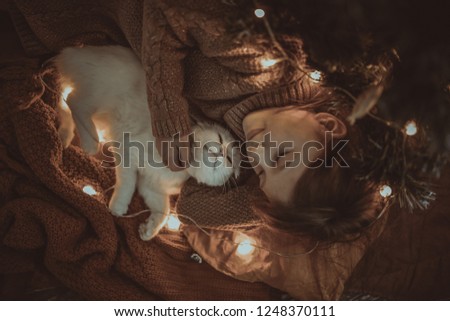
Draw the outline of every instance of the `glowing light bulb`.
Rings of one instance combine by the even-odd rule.
[[[87,185],[85,186],[84,186],[82,190],[83,190],[84,193],[89,195],[92,196],[97,195],[97,193],[95,189],[91,185]]]
[[[379,192],[381,196],[385,198],[391,196],[392,194],[392,189],[391,187],[387,185],[383,185],[380,189]]]
[[[98,138],[100,143],[104,143],[106,141],[105,136],[105,130],[97,130]]]
[[[237,250],[237,254],[242,256],[246,256],[250,254],[254,251],[255,247],[251,244],[253,242],[249,239],[244,239],[246,240],[241,241],[238,246],[236,252]]]
[[[181,223],[175,214],[170,214],[166,223],[167,228],[170,230],[175,231],[179,231],[181,224]]]
[[[265,15],[265,11],[263,9],[259,9],[259,8],[254,11],[255,16],[259,18],[263,18]]]
[[[412,121],[408,121],[405,125],[404,128],[406,135],[411,136],[412,136],[416,135],[418,130],[417,125],[415,121],[411,120]]]
[[[68,87],[65,87],[62,93],[62,96],[64,101],[67,100],[67,99],[69,95],[73,90],[74,89],[70,86],[66,86]]]
[[[279,60],[277,59],[261,59],[260,63],[263,68],[267,68],[273,66],[279,62]]]
[[[322,73],[320,71],[316,70],[317,71],[310,72],[309,75],[312,80],[313,78],[313,81],[318,82],[321,80],[322,80]]]

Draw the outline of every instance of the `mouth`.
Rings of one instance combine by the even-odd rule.
[[[257,134],[261,133],[264,129],[265,128],[255,128],[257,129],[252,129],[246,136],[247,141],[249,141],[253,139]]]

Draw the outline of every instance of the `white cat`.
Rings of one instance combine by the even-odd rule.
[[[113,214],[119,216],[125,215],[136,187],[151,211],[151,215],[140,228],[140,235],[143,240],[148,240],[155,236],[166,222],[170,210],[169,195],[178,194],[183,183],[191,176],[195,177],[199,182],[214,186],[224,185],[232,175],[236,178],[239,174],[240,152],[235,148],[230,148],[233,138],[229,132],[216,124],[200,123],[194,126],[195,140],[200,143],[199,148],[191,148],[191,160],[197,161],[201,166],[191,166],[186,170],[174,172],[165,167],[151,167],[148,162],[151,158],[161,165],[161,158],[154,146],[147,143],[155,141],[151,126],[151,118],[147,101],[145,74],[139,60],[130,49],[118,46],[109,46],[99,47],[88,46],[81,48],[66,48],[53,60],[61,76],[61,88],[71,88],[70,96],[65,93],[67,99],[61,102],[60,110],[61,124],[59,132],[63,144],[66,148],[73,139],[75,126],[78,131],[82,148],[89,154],[97,153],[100,145],[97,129],[102,129],[105,140],[120,142],[116,155],[116,182],[109,207]],[[124,133],[129,133],[131,143],[126,146]],[[209,163],[205,164],[205,155]]]

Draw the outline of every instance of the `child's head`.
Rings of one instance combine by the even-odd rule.
[[[259,206],[263,216],[271,226],[284,230],[301,233],[309,233],[321,239],[337,239],[345,234],[358,231],[372,219],[376,205],[374,188],[371,184],[358,179],[350,157],[351,141],[347,123],[341,119],[350,105],[341,99],[342,105],[336,105],[336,99],[327,98],[307,105],[268,109],[253,112],[244,119],[243,127],[248,141],[247,150],[255,171],[259,178],[261,187],[269,202]]]

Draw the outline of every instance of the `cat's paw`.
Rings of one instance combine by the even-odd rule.
[[[109,208],[111,212],[114,216],[119,216],[119,217],[123,216],[127,213],[128,209],[128,204],[125,204],[117,201],[111,200],[111,201],[109,204]]]
[[[150,240],[158,234],[158,233],[163,227],[167,220],[168,216],[165,216],[162,214],[155,213],[150,216],[145,222],[146,223],[141,224],[139,228],[139,233],[142,240],[146,241]]]

